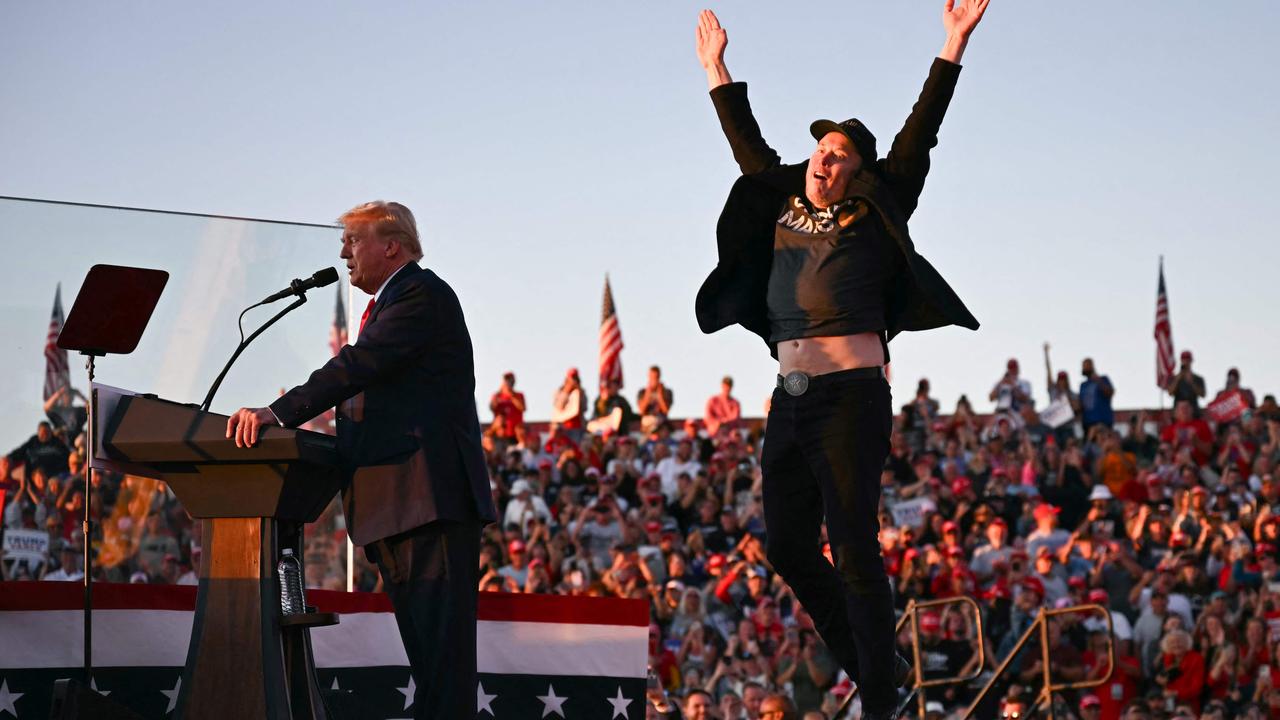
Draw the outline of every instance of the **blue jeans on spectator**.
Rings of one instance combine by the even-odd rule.
[[[846,371],[812,377],[806,394],[794,396],[779,388],[774,393],[762,451],[763,498],[769,560],[814,620],[816,629],[843,668],[858,683],[864,709],[880,713],[896,704],[893,594],[880,552],[878,515],[881,470],[890,448],[892,413],[890,389],[885,379],[850,377]],[[822,555],[818,536],[825,516],[835,568]]]

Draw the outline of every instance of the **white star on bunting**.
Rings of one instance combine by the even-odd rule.
[[[627,717],[627,708],[632,700],[623,696],[620,686],[618,686],[617,693],[614,698],[605,698],[607,702],[611,704],[613,711],[610,717],[611,720],[620,716],[625,720]]]
[[[416,685],[414,679],[411,674],[407,687],[397,688],[405,697],[404,706],[402,709],[406,710],[413,704],[416,691]]]
[[[11,692],[7,686],[7,680],[0,681],[0,713],[10,713],[16,718],[18,717],[15,705],[17,700],[22,697],[25,693],[21,693]]]
[[[334,678],[330,689],[335,691],[340,689],[336,675]]]
[[[175,708],[179,697],[181,682],[181,676],[179,676],[174,687],[170,690],[161,690],[159,691],[169,699],[168,705],[164,714],[172,713]]]
[[[545,718],[553,712],[565,718],[562,705],[568,700],[567,696],[563,697],[558,697],[555,693],[554,688],[550,683],[547,696],[536,696],[544,705],[544,709],[541,717]]]
[[[91,689],[95,692],[105,697],[110,695],[111,691],[105,691],[99,690],[96,684],[96,678],[91,678]]]
[[[477,713],[482,712],[487,712],[494,717],[494,711],[492,710],[491,703],[497,697],[496,694],[490,694],[486,693],[481,682],[478,682],[477,697]]]

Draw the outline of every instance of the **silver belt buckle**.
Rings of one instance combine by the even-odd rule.
[[[805,373],[798,371],[792,371],[786,375],[783,381],[784,390],[791,396],[796,397],[805,394],[809,386],[810,378]]]

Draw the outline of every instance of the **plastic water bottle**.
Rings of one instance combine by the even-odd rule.
[[[303,587],[301,566],[292,549],[288,548],[283,550],[282,557],[277,566],[277,572],[280,590],[281,604],[282,613],[286,615],[302,614],[306,612],[305,598]]]

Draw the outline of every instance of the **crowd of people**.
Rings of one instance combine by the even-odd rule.
[[[1272,473],[1280,454],[1280,408],[1271,394],[1258,403],[1234,369],[1212,401],[1187,352],[1169,383],[1172,411],[1115,412],[1111,380],[1085,359],[1080,384],[1049,370],[1046,346],[1048,405],[1039,409],[1015,359],[988,393],[995,412],[979,416],[965,396],[945,415],[924,379],[896,417],[892,449],[882,472],[881,545],[900,611],[911,601],[971,598],[918,611],[919,669],[925,680],[977,676],[927,690],[927,717],[944,719],[964,712],[997,665],[1015,654],[975,717],[1025,717],[1044,685],[1039,629],[1024,646],[1017,642],[1046,611],[1093,605],[1106,609],[1044,614],[1053,684],[1090,684],[1052,694],[1056,717],[1083,720],[1280,719],[1280,492]],[[729,377],[706,403],[685,410],[654,366],[632,404],[616,382],[604,382],[593,402],[572,369],[555,395],[550,423],[530,423],[514,374],[506,374],[491,400],[484,439],[500,521],[486,529],[481,555],[482,591],[627,597],[650,603],[651,717],[673,704],[689,719],[831,718],[853,686],[814,632],[812,620],[770,566],[761,508],[759,452],[767,419],[745,419]],[[94,473],[86,494],[82,402],[65,389],[50,399],[36,434],[0,461],[4,531],[25,540],[43,530],[50,540],[42,547],[5,542],[4,579],[81,579],[83,502],[95,518],[96,577],[119,582],[194,582],[201,535],[170,491],[155,482]],[[340,512],[333,505],[307,534],[306,573],[313,586],[345,589],[345,543]],[[378,573],[356,552],[356,589],[376,590]],[[914,661],[911,622],[899,633],[900,653]]]

